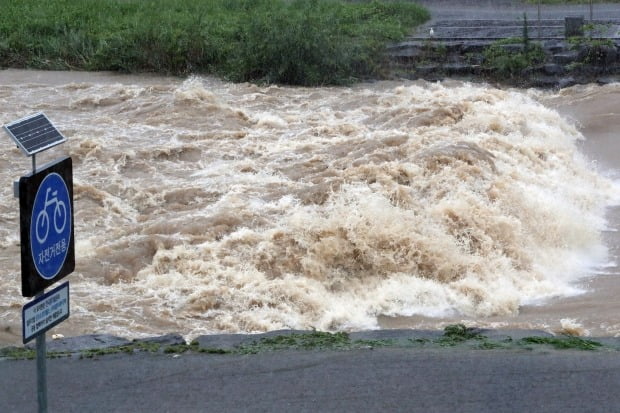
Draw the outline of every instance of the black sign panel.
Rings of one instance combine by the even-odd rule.
[[[67,157],[45,167],[40,171],[20,178],[19,185],[22,276],[22,296],[32,297],[72,272],[75,266],[74,241],[73,200],[72,159]]]

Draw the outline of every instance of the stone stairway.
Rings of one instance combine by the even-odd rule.
[[[391,71],[401,78],[437,80],[447,77],[479,78],[492,79],[493,75],[485,64],[484,50],[499,40],[510,38],[522,38],[524,28],[523,19],[506,20],[470,19],[466,20],[437,20],[421,27],[403,42],[388,46],[388,53]],[[620,19],[595,20],[590,24],[580,25],[584,35],[579,40],[566,36],[569,21],[557,19],[529,20],[527,30],[530,41],[541,46],[545,55],[545,61],[537,67],[528,68],[515,79],[511,79],[529,86],[555,87],[594,81],[604,82],[616,80],[620,74]],[[501,46],[510,51],[519,52],[523,45],[517,43]]]

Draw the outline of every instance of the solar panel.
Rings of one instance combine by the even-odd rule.
[[[20,119],[5,125],[4,128],[10,136],[14,139],[18,146],[25,154],[29,156],[47,149],[66,141],[66,138],[57,130],[44,113],[39,113]]]

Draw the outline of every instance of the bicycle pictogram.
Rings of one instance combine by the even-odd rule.
[[[67,209],[64,201],[58,199],[58,190],[52,191],[52,188],[47,188],[45,198],[44,207],[37,216],[35,226],[35,232],[37,241],[41,244],[45,243],[49,234],[50,224],[50,218],[47,211],[49,206],[54,205],[53,212],[53,223],[56,234],[62,234],[63,231],[67,222]],[[50,200],[50,193],[51,192],[52,197]]]
[[[34,265],[39,275],[45,279],[53,279],[63,267],[70,246],[72,231],[72,205],[69,190],[62,176],[55,171],[46,175],[39,185],[33,202],[30,223],[30,247]]]

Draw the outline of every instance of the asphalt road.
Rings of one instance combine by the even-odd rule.
[[[49,412],[363,412],[598,412],[611,412],[620,410],[620,357],[616,351],[595,352],[571,350],[529,351],[519,350],[415,349],[384,348],[346,351],[283,351],[253,355],[155,354],[109,355],[94,359],[48,359]],[[36,389],[36,366],[34,361],[7,361],[0,361],[0,412],[35,412],[37,408]]]
[[[505,19],[521,19],[525,11],[530,22],[534,22],[538,17],[538,5],[514,0],[417,0],[417,2],[427,8],[431,13],[432,21],[445,20],[461,20],[484,19],[498,20]],[[583,16],[587,21],[590,17],[590,4],[584,4],[576,5],[572,4],[560,4],[556,5],[540,5],[541,19],[561,19],[568,17]],[[620,3],[598,3],[592,5],[592,16],[594,20],[620,19]]]

